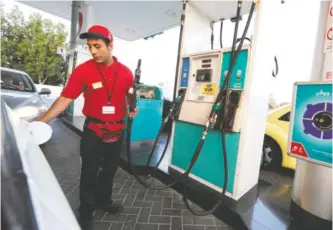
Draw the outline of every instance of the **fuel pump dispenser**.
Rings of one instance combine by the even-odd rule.
[[[268,103],[268,95],[255,91],[260,81],[258,76],[254,77],[254,72],[260,72],[258,65],[254,60],[260,60],[264,64],[261,68],[269,78],[271,71],[271,62],[264,60],[263,56],[271,56],[263,53],[263,46],[259,43],[265,39],[270,39],[268,26],[263,26],[268,32],[258,32],[260,25],[258,17],[268,19],[274,10],[268,1],[260,2],[257,8],[257,1],[251,1],[248,19],[240,40],[237,36],[238,28],[243,1],[237,1],[237,14],[234,19],[235,27],[232,47],[200,52],[188,53],[178,57],[179,62],[177,66],[180,72],[179,84],[176,90],[177,111],[173,124],[171,139],[171,159],[169,167],[170,171],[175,172],[175,181],[169,185],[153,186],[135,172],[135,168],[132,163],[129,140],[127,146],[128,159],[135,177],[139,182],[148,188],[160,190],[170,187],[179,181],[191,178],[206,186],[211,188],[222,194],[212,209],[204,212],[199,212],[191,208],[187,199],[186,190],[184,194],[184,202],[188,209],[196,215],[206,215],[212,213],[222,202],[222,197],[226,195],[236,201],[257,184],[258,180],[261,156],[261,144],[257,140],[255,146],[249,142],[249,132],[261,134],[263,140],[263,132],[254,130],[258,128],[264,131],[264,120],[259,124],[263,127],[249,126],[249,122],[244,121],[245,116],[251,119],[265,117],[264,111],[256,111],[255,101]],[[243,46],[255,8],[259,11],[256,16],[256,34],[251,45]],[[246,166],[246,161],[252,161],[257,169],[251,170],[251,167]],[[128,135],[129,137],[133,118],[129,118]],[[258,154],[254,152],[250,155],[246,153],[246,147],[251,151],[258,150]],[[257,99],[255,95],[263,95],[267,100]],[[130,110],[135,109],[135,101],[132,101]],[[252,108],[245,103],[253,104]],[[254,58],[259,54],[261,58]],[[133,95],[135,99],[135,86]],[[261,8],[267,8],[266,12]],[[246,135],[248,139],[244,140]]]
[[[227,192],[232,193],[233,188],[238,149],[240,137],[240,127],[242,116],[242,109],[240,106],[243,95],[244,85],[246,79],[249,55],[250,55],[250,46],[241,47],[241,44],[238,51],[232,52],[232,49],[224,49],[200,53],[192,54],[187,57],[191,64],[187,91],[181,108],[179,117],[175,124],[175,131],[171,164],[170,168],[189,175],[191,171],[191,176],[205,181],[213,186],[222,188],[222,196]],[[214,211],[222,202],[221,198],[210,211],[199,212],[191,208],[185,193],[184,200],[185,204],[190,211],[197,215],[207,215]],[[192,171],[188,170],[188,162],[193,162]],[[194,143],[191,145],[184,145],[184,143]],[[196,145],[200,136],[199,143],[200,144]]]
[[[243,1],[238,1],[237,14],[235,18],[235,29],[232,47],[206,51],[189,53],[182,55],[179,68],[180,74],[178,92],[186,91],[180,110],[178,119],[174,123],[173,129],[172,154],[169,169],[175,177],[183,177],[183,175],[200,185],[214,190],[222,195],[217,197],[218,201],[211,210],[199,212],[191,207],[188,201],[186,190],[183,198],[186,206],[194,215],[206,215],[212,213],[223,201],[225,196],[237,201],[257,184],[260,164],[262,142],[255,141],[251,145],[251,133],[261,135],[253,138],[263,138],[263,134],[257,130],[264,130],[264,123],[256,127],[249,125],[249,119],[265,119],[262,107],[260,112],[255,105],[254,92],[262,92],[266,91],[258,88],[259,77],[265,85],[263,77],[269,78],[271,73],[271,65],[264,61],[262,68],[266,70],[267,66],[270,70],[265,75],[252,73],[258,67],[254,57],[263,53],[258,46],[263,34],[268,38],[264,31],[259,36],[255,34],[251,41],[250,45],[243,45],[255,9],[261,9],[263,2],[269,11],[273,12],[273,7],[268,1],[252,2],[248,19],[241,39],[237,38],[238,26]],[[256,28],[255,33],[258,32],[258,18],[263,17],[260,10],[256,15]],[[260,123],[252,120],[252,124]],[[268,58],[273,60],[273,55]],[[266,95],[268,104],[268,94]]]
[[[250,47],[242,47],[246,35],[255,9],[255,3],[253,3],[251,8],[249,17],[239,45],[236,50],[238,24],[240,20],[236,20],[233,48],[218,50],[193,54],[183,57],[182,74],[181,82],[184,89],[187,85],[187,90],[182,89],[179,98],[178,96],[180,110],[175,123],[172,158],[172,163],[171,167],[185,169],[181,177],[170,185],[160,186],[151,186],[144,180],[138,176],[131,161],[130,144],[128,141],[127,148],[128,156],[134,175],[139,182],[149,188],[158,189],[164,189],[171,186],[184,178],[188,177],[194,166],[197,168],[208,162],[198,160],[199,154],[208,154],[214,158],[217,166],[211,170],[202,170],[202,176],[214,174],[221,169],[221,164],[224,165],[222,175],[225,175],[225,182],[223,192],[226,192],[228,184],[228,175],[227,150],[226,143],[228,142],[233,149],[230,155],[237,156],[237,148],[239,137],[239,119],[241,111],[239,107],[245,80],[247,67],[247,61],[249,57]],[[201,135],[202,137],[199,144],[196,149],[188,146],[184,147],[183,139],[187,143],[195,143]],[[216,141],[221,142],[219,136],[222,132],[223,152],[216,148]],[[237,10],[237,18],[239,19],[242,4],[240,0]],[[196,215],[205,215],[214,210],[217,206],[211,210],[203,213],[199,213],[192,210]],[[135,100],[132,100],[130,111],[135,108]],[[235,157],[231,161],[232,168],[235,167]],[[206,145],[214,148],[206,147],[202,149],[204,141],[207,141]],[[207,136],[209,129],[214,129],[211,135]],[[130,119],[128,130],[131,130],[132,119]],[[205,127],[204,132],[200,135],[202,125]],[[134,86],[133,98],[136,98],[136,91]],[[186,197],[184,200],[190,210]],[[225,137],[224,132],[230,132]],[[232,71],[235,67],[236,71]]]

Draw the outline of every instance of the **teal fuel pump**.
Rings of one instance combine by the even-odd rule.
[[[164,103],[162,90],[157,86],[145,84],[140,82],[141,68],[141,60],[139,60],[135,73],[134,88],[135,86],[134,94],[131,102],[135,104],[130,105],[130,110],[135,105],[140,111],[135,118],[131,127],[131,135],[130,140],[132,143],[136,143],[144,141],[150,142],[157,138],[155,137],[160,135],[160,128],[162,124],[163,110],[163,103]],[[128,121],[128,116],[126,119],[126,124]],[[125,137],[127,135],[125,132]],[[149,120],[149,122],[146,121]]]
[[[249,16],[241,39],[237,41],[237,35],[242,1],[238,1],[237,12],[233,42],[231,52],[226,50],[218,51],[212,51],[205,54],[194,55],[190,57],[193,71],[192,74],[196,79],[192,81],[191,85],[197,84],[201,84],[201,92],[189,90],[186,96],[187,101],[184,101],[179,118],[175,126],[175,136],[171,166],[181,168],[184,172],[188,177],[192,169],[194,174],[211,180],[219,177],[213,175],[221,175],[222,170],[224,177],[221,197],[211,210],[200,212],[191,208],[185,190],[183,198],[185,204],[189,211],[196,215],[202,216],[207,215],[215,211],[222,203],[222,198],[231,187],[232,181],[229,177],[230,165],[233,172],[235,159],[227,159],[231,155],[236,156],[237,147],[239,139],[239,131],[236,122],[236,118],[244,85],[246,73],[249,49],[242,49],[255,7],[255,3],[252,3]],[[199,142],[196,148],[190,147],[185,148],[181,146],[179,137],[186,133],[192,133],[187,135],[185,142],[196,140],[194,136],[199,134],[202,126],[204,126]],[[202,69],[204,63],[210,63],[210,66],[217,66],[222,63],[220,76],[216,75],[209,69]],[[203,111],[203,115],[191,116],[188,113],[195,107]],[[208,159],[208,155],[211,156],[210,161],[215,161],[214,163],[203,160],[199,161],[196,168],[193,167],[198,160],[201,151],[206,157],[200,159]],[[208,120],[204,122],[204,114],[208,112],[208,108],[213,101],[213,105],[210,110]],[[221,158],[221,151],[216,145],[221,137],[223,161]],[[215,100],[209,96],[214,95],[217,86],[220,88]],[[190,159],[190,167],[186,169],[185,164]],[[225,166],[221,169],[221,165],[215,162],[220,162]],[[200,108],[196,102],[202,102]],[[220,185],[222,181],[213,181]],[[235,43],[239,42],[237,49]],[[233,71],[236,66],[238,71]],[[190,154],[194,149],[194,155]],[[218,164],[220,168],[215,168]]]

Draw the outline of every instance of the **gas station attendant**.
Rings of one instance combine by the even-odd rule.
[[[126,103],[126,96],[129,103],[131,99],[131,91],[134,81],[133,75],[129,68],[122,64],[111,54],[113,46],[113,37],[109,30],[103,26],[95,25],[90,28],[88,32],[80,34],[80,39],[87,39],[87,43],[90,52],[93,58],[75,68],[60,96],[53,104],[48,111],[39,118],[39,121],[48,122],[61,114],[82,92],[85,98],[83,110],[86,119],[80,145],[80,151],[82,164],[81,167],[79,221],[82,229],[92,229],[92,215],[95,210],[100,209],[109,213],[117,213],[122,211],[122,206],[112,201],[111,197],[112,195],[113,179],[119,163],[124,130],[125,126],[124,120],[127,114],[133,118],[138,112],[137,108],[133,113],[128,113],[128,107]]]

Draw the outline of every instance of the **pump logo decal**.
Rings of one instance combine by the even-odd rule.
[[[309,104],[307,105],[307,109],[304,114],[303,117],[304,133],[320,139],[332,139],[332,103],[319,103],[315,104]]]
[[[216,91],[216,84],[214,83],[209,83],[207,84],[202,84],[201,89],[201,94],[206,95],[214,95]]]

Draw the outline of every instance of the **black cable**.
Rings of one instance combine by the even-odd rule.
[[[205,130],[201,139],[199,143],[188,167],[186,171],[176,180],[172,183],[167,185],[159,186],[153,186],[147,183],[139,177],[135,170],[132,160],[130,145],[130,139],[133,121],[133,118],[130,117],[128,122],[127,135],[127,152],[129,164],[132,170],[134,176],[138,181],[140,183],[146,187],[156,190],[162,190],[171,187],[182,179],[188,177],[192,168],[193,168],[203,146],[205,137],[207,134],[209,127],[208,122],[207,122]],[[184,193],[184,197],[185,205],[187,205],[189,210],[193,213],[197,215],[203,215],[193,210],[189,206]],[[177,65],[179,69],[180,51],[180,47],[177,59]],[[183,25],[183,21],[181,24],[181,32],[180,37],[182,37]],[[235,55],[231,62],[235,62],[237,55]],[[175,84],[177,83],[178,73],[177,70],[176,76],[176,80]],[[182,21],[185,17],[184,10],[183,10]],[[229,71],[225,80],[229,79],[228,76],[231,71]],[[226,150],[224,153],[225,161],[226,164]],[[225,138],[222,138],[224,143],[224,149],[225,147]],[[224,187],[226,188],[227,181],[226,179]],[[183,9],[185,8],[186,1],[184,2]],[[175,99],[176,90],[174,90],[174,97]],[[132,110],[134,109],[133,104],[131,104]],[[246,31],[244,31],[244,36],[245,38]],[[210,213],[215,210],[210,210],[209,214]],[[224,189],[223,194],[225,193],[226,189]],[[220,95],[222,90],[220,90],[219,95]],[[227,172],[227,165],[225,169]],[[216,205],[215,209],[219,206]],[[136,92],[134,89],[134,95]],[[250,16],[248,21],[250,21]],[[240,49],[239,46],[238,53]],[[227,176],[227,173],[224,174]],[[225,81],[224,84],[225,86]]]
[[[146,166],[149,167],[150,167],[150,163],[152,159],[152,157],[156,148],[158,141],[163,130],[168,121],[169,121],[170,117],[172,117],[174,109],[175,109],[176,103],[172,103],[171,109],[169,111],[168,115],[166,117],[163,121],[158,133],[157,137],[156,137],[151,151],[147,160]],[[162,156],[164,156],[167,145],[166,143]],[[160,162],[163,160],[159,160],[159,162],[156,167],[158,167]],[[167,141],[168,143],[168,140]]]
[[[278,60],[275,54],[274,58],[275,70],[276,71],[272,70],[272,76],[275,77],[278,75],[279,69]],[[248,40],[251,44],[251,39],[247,37],[245,37],[245,40]],[[241,40],[239,37],[237,40],[237,43],[241,41]]]
[[[247,37],[245,37],[245,40],[249,41],[251,44],[251,39]],[[236,42],[236,44],[240,42],[241,40],[241,38],[238,38]]]
[[[273,69],[272,74],[272,76],[275,77],[278,75],[279,69],[278,60],[276,56],[274,56],[275,70],[275,72]]]
[[[172,186],[178,182],[177,180],[170,184],[166,185],[159,186],[155,186],[148,184],[145,180],[141,179],[136,171],[132,160],[132,156],[131,152],[130,143],[131,132],[133,120],[132,118],[129,118],[128,122],[127,135],[127,142],[126,146],[128,161],[130,167],[132,171],[133,176],[135,177],[138,182],[147,188],[153,189],[156,190],[163,190]]]
[[[127,146],[126,144],[128,161],[132,171],[134,177],[136,178],[138,182],[147,188],[149,188],[155,190],[163,190],[167,188],[171,187],[180,181],[184,178],[188,177],[188,176],[196,161],[200,153],[200,150],[202,146],[203,142],[203,140],[201,140],[201,145],[200,142],[195,153],[191,160],[191,161],[186,171],[177,179],[171,183],[166,185],[158,186],[153,186],[147,183],[145,180],[141,179],[136,171],[133,163],[132,160],[130,145],[130,140],[131,132],[133,121],[134,120],[130,117],[128,121],[127,136]]]
[[[185,15],[187,0],[183,0],[182,12],[181,17],[180,28],[180,32],[178,44],[177,59],[176,66],[176,70],[174,86],[173,99],[173,107],[175,104],[176,98],[177,92],[176,92],[179,75],[179,64],[181,55],[182,43],[183,33],[184,29]],[[151,159],[153,155],[158,141],[162,130],[163,130],[164,126],[167,122],[166,120],[162,125],[162,126],[158,135],[155,140],[153,147],[147,161],[146,166],[149,166],[150,164]],[[162,154],[156,166],[155,167],[154,172],[156,171],[158,167],[161,163],[166,153],[169,142],[171,137],[172,132],[171,130],[168,134],[165,146]],[[151,174],[147,176],[151,176],[153,174]],[[167,118],[169,119],[169,115]],[[171,187],[173,184],[169,186]]]
[[[129,116],[127,131],[127,146],[126,146],[128,161],[131,168],[133,174],[139,183],[148,188],[156,190],[163,190],[172,186],[177,183],[181,180],[181,177],[173,182],[167,185],[159,186],[155,186],[148,184],[145,180],[141,179],[136,171],[132,161],[132,157],[130,145],[130,141],[133,119]],[[185,13],[186,5],[187,1],[183,1],[183,9],[181,19],[180,34],[178,47],[177,62],[174,92],[174,103],[176,103],[176,90],[178,78],[178,73],[180,57],[182,37],[183,33],[183,27],[185,19]],[[164,151],[157,164],[157,168],[156,165],[154,171],[156,171],[158,166],[162,161],[167,149],[171,135],[171,131],[168,135],[167,140]],[[153,149],[152,149],[148,160],[147,162],[149,164],[157,144],[160,134],[161,133],[159,133],[155,141]],[[132,99],[130,107],[130,111],[134,111],[134,109],[136,106],[136,100]],[[134,86],[133,98],[135,99],[136,97],[136,91]],[[162,130],[161,128],[160,131]]]
[[[212,20],[211,25],[211,50],[215,49],[214,48],[214,23]]]
[[[167,140],[165,145],[164,150],[156,166],[153,167],[153,171],[144,179],[141,179],[135,169],[134,165],[132,161],[132,157],[130,145],[130,141],[132,126],[133,120],[130,116],[127,131],[127,153],[128,161],[134,176],[140,184],[141,184],[147,188],[155,190],[163,190],[172,186],[179,182],[182,178],[183,177],[181,177],[169,184],[160,186],[154,186],[147,183],[146,181],[150,175],[151,176],[158,168],[158,167],[161,163],[166,153],[167,147],[169,143],[171,135],[171,132],[169,132]],[[154,145],[149,156],[149,158],[146,164],[147,165],[149,166],[150,162],[158,141],[162,130],[168,119],[172,116],[173,116],[174,111],[177,101],[175,101],[167,117],[164,121],[159,133],[155,140]],[[185,95],[185,93],[182,93],[179,98],[176,98],[180,100],[181,102]]]
[[[223,37],[223,26],[224,18],[220,19],[221,22],[220,27],[220,47],[222,50],[223,46],[223,41],[222,43]]]
[[[186,195],[186,186],[184,189],[183,201],[190,212],[194,214],[194,215],[203,216],[213,213],[222,203],[222,199],[225,195],[227,189],[228,177],[228,170],[226,142],[225,132],[222,130],[222,142],[224,162],[225,175],[223,187],[220,199],[213,207],[213,208],[207,211],[199,212],[190,207],[188,199]],[[227,75],[222,88],[220,91],[218,96],[221,97],[223,88],[229,87],[230,82],[230,76],[236,61],[239,53],[241,49],[248,29],[250,24],[251,20],[255,7],[255,2],[252,2],[252,4],[249,17],[240,42],[236,54],[232,56],[231,64],[230,69]],[[204,143],[205,138],[207,134],[209,125],[207,124],[202,136],[201,140],[197,148],[191,163],[194,165]],[[234,37],[234,47],[236,44],[236,40],[237,34],[236,28],[238,29],[237,21],[239,21],[239,15],[237,15],[237,19],[235,27]],[[227,103],[224,103],[224,107],[222,116],[223,120],[227,110]],[[237,13],[238,14],[240,13],[240,9],[241,1],[239,3]],[[211,115],[214,115],[213,108]],[[190,171],[188,171],[186,175],[189,175]]]
[[[230,71],[233,64],[231,61],[232,60],[234,55],[235,55],[235,48],[237,40],[238,28],[239,25],[240,13],[242,5],[242,1],[238,1],[237,11],[236,15],[236,19],[234,31],[234,35],[233,39],[231,55],[230,59],[229,70]],[[229,88],[229,80],[228,82],[226,78],[225,81],[227,81],[227,88]],[[227,99],[226,100],[227,102]]]
[[[244,30],[243,33],[240,43],[237,50],[236,54],[231,61],[233,63],[234,63],[239,54],[244,42],[246,35],[247,31],[248,31],[253,14],[255,7],[256,2],[252,2],[252,3],[249,16]],[[233,65],[231,69],[231,70],[228,71],[226,78],[229,81],[231,74],[235,65]],[[215,99],[215,103],[218,103],[221,98],[222,94],[222,90],[220,90],[219,94],[216,100]],[[226,83],[226,81],[225,79],[223,86],[220,88],[224,88]]]
[[[185,18],[185,12],[186,8],[187,0],[184,0],[183,3],[182,13],[181,18],[180,28],[180,32],[178,44],[177,59],[176,66],[176,70],[174,86],[173,98],[173,102],[176,98],[176,96],[177,92],[176,92],[179,75],[179,64],[181,55],[182,43],[183,34]]]
[[[154,154],[155,149],[163,129],[164,129],[165,124],[166,125],[170,118],[173,120],[174,120],[174,115],[175,109],[180,109],[178,108],[180,107],[176,108],[177,102],[175,101],[172,105],[168,115],[167,116],[164,120],[162,125],[156,138],[154,142],[154,144],[147,161],[146,166],[146,167],[150,167],[150,163],[152,158]],[[153,171],[148,175],[146,179],[148,179],[148,177],[151,177],[157,170],[159,166],[162,162],[167,150],[168,145],[171,137],[171,132],[172,134],[171,130],[168,134],[167,138],[162,154],[159,159],[157,163],[153,168]],[[185,96],[185,93],[184,93],[180,95],[179,100],[182,101]]]
[[[192,209],[186,196],[186,186],[184,189],[184,193],[183,200],[185,205],[191,213],[196,214],[194,215],[204,216],[210,214],[216,210],[221,204],[222,203],[222,199],[221,199],[214,205],[212,209],[205,211],[199,212],[193,209]],[[230,60],[229,72],[231,71],[232,67],[234,64],[231,60],[233,59],[236,42],[237,36],[239,19],[242,2],[240,0],[238,3],[236,20],[234,32],[234,36]],[[222,196],[224,196],[226,192],[226,189],[228,181],[228,176],[227,159],[226,154],[227,156],[227,152],[223,151],[225,150],[225,141],[224,132],[222,132],[223,152],[224,159],[224,163],[225,175],[223,188],[222,192]],[[201,141],[198,147],[200,146],[201,147],[196,149],[199,150],[194,153],[199,155],[199,154],[203,145],[204,140],[206,135],[208,131],[208,124],[202,136]],[[224,87],[228,88],[228,83],[226,84],[222,84],[225,86]],[[227,76],[224,82],[224,83],[228,82],[228,81]],[[226,99],[223,104],[227,107],[226,103]],[[224,118],[224,115],[221,117]]]

